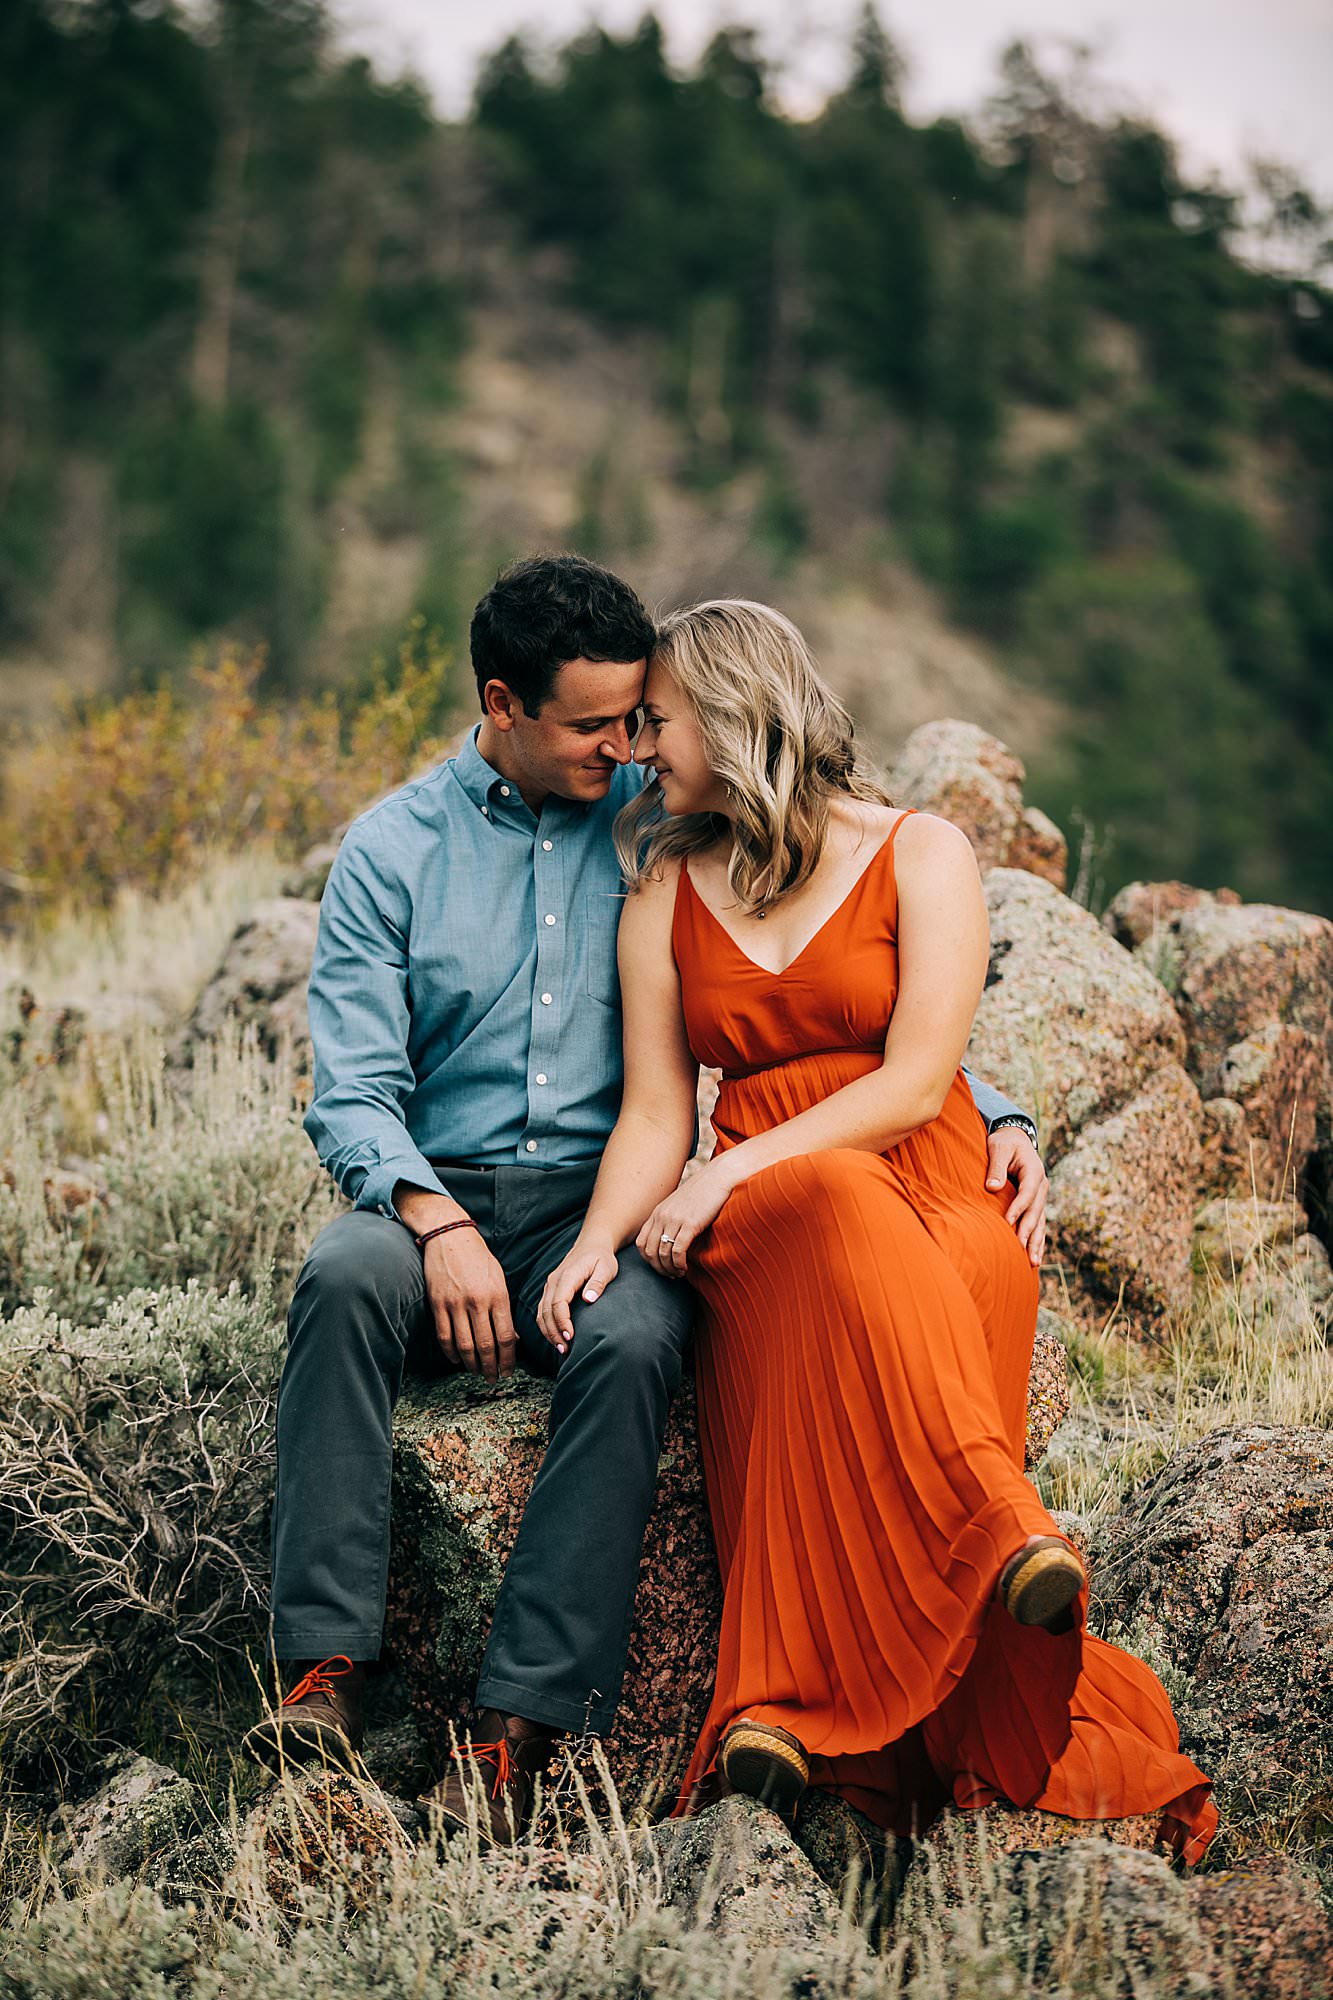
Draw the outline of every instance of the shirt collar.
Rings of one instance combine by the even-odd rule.
[[[477,747],[477,739],[481,724],[476,723],[454,758],[454,775],[477,807],[488,807],[500,796],[499,788],[503,781],[500,775],[481,755]]]
[[[535,821],[522,799],[517,787],[506,780],[482,756],[476,746],[481,724],[476,723],[456,753],[453,763],[454,775],[472,801],[490,817],[508,808]],[[552,794],[545,801],[543,812],[582,815],[588,808],[582,803],[564,799]]]

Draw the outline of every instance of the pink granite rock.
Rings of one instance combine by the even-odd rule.
[[[1260,1197],[1276,1200],[1299,1191],[1309,1157],[1316,1151],[1318,1114],[1329,1092],[1329,1056],[1323,1041],[1307,1029],[1272,1021],[1229,1048],[1221,1061],[1218,1078],[1222,1097],[1241,1106],[1245,1130],[1244,1186]]]
[[[1006,865],[1041,877],[1063,892],[1067,888],[1068,850],[1065,836],[1050,818],[1037,807],[1025,807],[1021,815],[1019,827],[1006,859]]]
[[[522,1374],[493,1385],[465,1375],[405,1389],[395,1419],[393,1546],[386,1636],[405,1673],[422,1734],[440,1766],[449,1750],[449,1725],[472,1698],[500,1580],[545,1448],[550,1402],[550,1384]],[[721,1589],[704,1501],[691,1378],[686,1379],[675,1401],[661,1458],[657,1501],[648,1525],[625,1682],[615,1728],[602,1744],[626,1810],[645,1797],[657,1800],[680,1774],[704,1717],[712,1685]]]
[[[1268,1823],[1273,1832],[1297,1841],[1313,1837],[1333,1808],[1333,1434],[1326,1430],[1253,1424],[1221,1430],[1174,1454],[1097,1535],[1092,1568],[1094,1630],[1128,1631],[1132,1647],[1167,1674],[1183,1748],[1215,1782],[1223,1815]]]
[[[1005,746],[975,725],[955,720],[941,720],[920,726],[909,738],[891,775],[889,789],[896,803],[935,813],[959,826],[971,839],[982,870],[1006,863],[1021,829],[1024,765]]]
[[[1247,2000],[1328,2000],[1333,1990],[1333,1924],[1321,1900],[1317,1883],[1287,1854],[1256,1849],[1231,1868],[1194,1877],[1187,1890],[1197,1919],[1235,1993]]]
[[[1200,1158],[1198,1092],[1179,1064],[1170,1064],[1156,1071],[1133,1100],[1109,1117],[1084,1127],[1051,1172],[1049,1202],[1052,1257],[1065,1267],[1070,1284],[1084,1287],[1108,1306],[1122,1300],[1131,1315],[1187,1309],[1191,1294],[1190,1262]]]
[[[1226,907],[1213,903],[1186,910],[1170,925],[1162,974],[1175,997],[1188,1038],[1188,1065],[1204,1096],[1231,1095],[1223,1071],[1228,1050],[1274,1023],[1305,1030],[1328,1052],[1333,1051],[1333,922],[1323,917],[1266,905]]]
[[[1039,1465],[1055,1432],[1069,1415],[1071,1401],[1065,1329],[1058,1316],[1047,1307],[1040,1305],[1029,1378],[1025,1470],[1030,1473]]]
[[[1177,881],[1145,883],[1136,881],[1123,887],[1108,906],[1101,921],[1123,947],[1134,950],[1168,928],[1174,919],[1184,912],[1205,905],[1239,906],[1241,900],[1235,891],[1225,888],[1212,892]]]
[[[1116,943],[1091,914],[1037,876],[999,867],[987,875],[985,887],[991,927],[991,963],[966,1056],[970,1066],[1036,1115],[1047,1165],[1061,1157],[1078,1131],[1133,1100],[1156,1070],[1184,1060],[1184,1036],[1169,996],[1146,968]]]
[[[1249,1194],[1250,1144],[1244,1109],[1226,1096],[1202,1100],[1200,1110],[1201,1159],[1199,1193],[1202,1200]]]
[[[1262,1252],[1274,1252],[1295,1242],[1307,1230],[1306,1212],[1292,1201],[1271,1201],[1250,1197],[1218,1197],[1202,1205],[1195,1214],[1193,1260],[1197,1271],[1229,1281]]]

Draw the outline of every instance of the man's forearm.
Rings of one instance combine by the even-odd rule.
[[[392,1204],[399,1218],[415,1237],[439,1225],[467,1218],[467,1211],[451,1196],[421,1188],[401,1179],[395,1185],[392,1196]]]
[[[999,1122],[1011,1120],[1020,1121],[1030,1127],[1035,1145],[1037,1129],[1035,1119],[1030,1112],[1015,1103],[993,1085],[975,1075],[964,1065],[963,1070],[975,1103],[989,1131]]]

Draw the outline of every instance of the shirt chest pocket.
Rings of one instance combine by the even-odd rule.
[[[619,920],[624,901],[623,894],[613,891],[587,891],[584,898],[583,911],[584,932],[583,937],[584,987],[588,995],[607,1006],[619,1008],[620,1000],[616,947]]]

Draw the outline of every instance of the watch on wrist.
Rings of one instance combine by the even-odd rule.
[[[1034,1149],[1038,1149],[1038,1138],[1036,1126],[1032,1119],[1021,1113],[1013,1113],[1000,1116],[991,1123],[988,1129],[988,1135],[1008,1126],[1013,1126],[1022,1130],[1032,1143]]]

